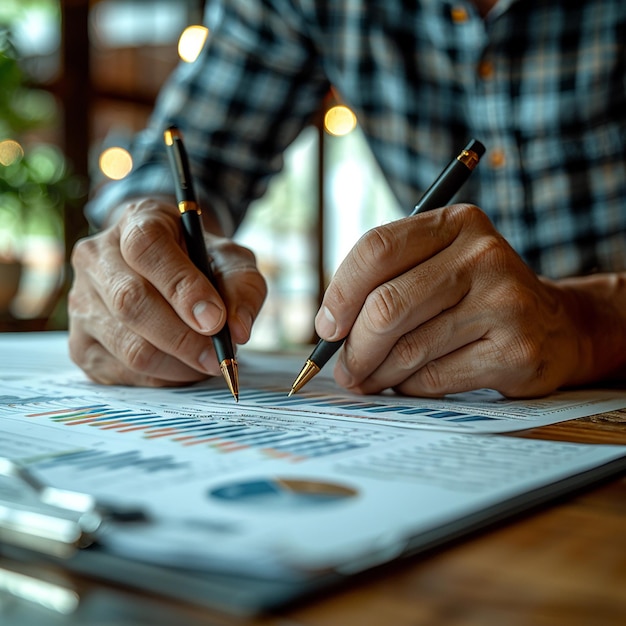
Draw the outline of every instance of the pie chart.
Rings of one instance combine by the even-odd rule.
[[[357,491],[352,488],[340,484],[310,480],[286,478],[260,478],[226,484],[209,491],[209,497],[236,505],[273,510],[280,509],[289,510],[325,506],[340,503],[357,495]]]

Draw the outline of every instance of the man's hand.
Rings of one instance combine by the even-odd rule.
[[[374,394],[390,387],[406,395],[435,396],[481,388],[493,388],[510,397],[528,397],[546,394],[563,385],[580,383],[594,378],[591,334],[585,325],[589,320],[578,285],[563,286],[535,275],[494,228],[483,212],[471,205],[456,205],[406,218],[372,230],[355,245],[329,285],[315,323],[319,336],[329,341],[348,336],[334,372],[337,382],[350,390]]]
[[[182,239],[179,213],[175,204],[163,199],[146,198],[127,202],[115,224],[98,234],[79,241],[73,252],[74,281],[69,296],[70,356],[94,381],[106,384],[121,384],[155,386],[178,385],[193,382],[220,373],[210,337],[228,321],[234,344],[242,344],[248,341],[253,323],[266,296],[266,284],[257,269],[253,253],[227,239],[207,234],[206,240],[212,261],[212,268],[219,286],[219,294],[207,279],[189,260]]]

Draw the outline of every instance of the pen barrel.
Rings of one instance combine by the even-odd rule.
[[[459,161],[455,160],[449,164],[439,177],[424,194],[413,210],[412,215],[432,210],[448,205],[452,198],[469,177],[471,170],[465,165]]]
[[[187,153],[184,145],[180,136],[175,135],[171,135],[171,144],[167,144],[167,148],[166,152],[169,160],[171,170],[174,174],[176,182],[175,187],[175,191],[177,202],[180,203],[184,201],[189,202],[195,202],[196,200]],[[174,128],[170,130],[174,133]]]
[[[213,286],[217,288],[216,280],[210,266],[209,258],[205,246],[201,220],[197,211],[187,211],[181,214],[182,229],[189,257],[193,263],[207,278]],[[228,326],[226,324],[218,331],[212,337],[219,364],[225,360],[233,358],[232,340]]]
[[[413,215],[446,206],[452,199],[469,177],[477,163],[485,152],[485,148],[481,142],[472,139],[457,158],[453,159],[423,195],[411,213]],[[469,155],[473,156],[470,160],[471,166],[462,158]]]
[[[331,342],[320,340],[309,357],[309,360],[319,367],[323,367],[345,342],[345,338],[337,341]]]

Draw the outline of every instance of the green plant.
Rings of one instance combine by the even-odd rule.
[[[49,92],[32,86],[27,75],[20,66],[18,55],[11,40],[9,27],[0,25],[0,256],[18,256],[25,235],[46,235],[61,239],[63,234],[63,211],[66,204],[78,200],[82,193],[80,182],[72,175],[62,151],[51,143],[41,140],[42,135],[56,123],[57,107],[53,96]]]

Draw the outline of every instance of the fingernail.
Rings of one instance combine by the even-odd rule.
[[[329,309],[324,306],[318,313],[315,320],[315,326],[319,335],[325,339],[332,340],[337,332],[337,327],[335,319]]]
[[[196,320],[201,331],[208,332],[212,331],[218,326],[222,319],[223,313],[222,309],[216,305],[212,303],[204,301],[200,301],[193,307],[192,312]]]

